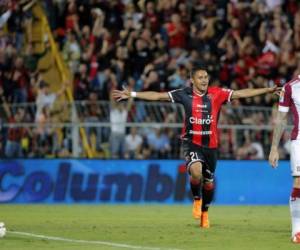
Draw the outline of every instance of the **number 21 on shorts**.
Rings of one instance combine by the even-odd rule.
[[[191,161],[195,161],[199,160],[199,158],[197,152],[190,152]]]

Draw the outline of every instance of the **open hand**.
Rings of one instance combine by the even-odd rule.
[[[276,94],[274,95],[280,96],[280,93],[282,89],[282,87],[275,86],[271,88],[271,93]]]
[[[130,92],[128,89],[123,86],[123,90],[113,90],[112,93],[112,97],[118,101],[129,99],[131,97]]]

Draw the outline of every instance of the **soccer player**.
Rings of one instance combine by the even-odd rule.
[[[300,243],[300,129],[299,131],[300,123],[300,76],[298,76],[289,82],[285,84],[283,88],[280,96],[279,105],[275,126],[273,132],[273,137],[270,154],[269,155],[269,162],[274,169],[278,166],[279,155],[278,150],[279,143],[286,123],[287,116],[290,109],[293,115],[294,127],[291,134],[291,149],[290,153],[291,159],[291,171],[293,178],[293,187],[290,198],[290,207],[292,226],[292,241],[296,243]]]
[[[214,174],[216,166],[217,157],[218,137],[217,125],[219,112],[221,108],[222,104],[233,99],[251,97],[263,94],[276,92],[279,89],[275,87],[270,88],[250,89],[237,90],[237,91],[215,87],[209,87],[209,77],[207,71],[203,69],[196,69],[191,72],[190,80],[193,86],[180,89],[173,90],[169,92],[153,92],[149,91],[141,92],[130,92],[126,89],[113,91],[113,97],[119,100],[131,98],[136,98],[153,101],[161,100],[162,101],[171,101],[184,105],[185,115],[184,127],[182,136],[184,152],[186,162],[187,170],[190,175],[190,184],[192,193],[194,198],[193,207],[193,215],[195,219],[200,219],[200,226],[203,228],[209,228],[208,211],[209,206],[213,198],[214,190]]]

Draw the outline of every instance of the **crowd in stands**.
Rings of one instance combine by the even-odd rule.
[[[281,85],[300,73],[300,3],[296,0],[217,0],[157,0],[49,0],[42,1],[48,13],[50,25],[63,57],[74,76],[73,87],[75,100],[88,102],[81,113],[81,120],[88,122],[112,122],[111,128],[86,129],[88,136],[95,135],[98,151],[104,150],[100,145],[106,142],[110,145],[109,157],[116,158],[178,158],[180,151],[175,145],[179,144],[179,130],[155,128],[131,129],[117,125],[123,122],[152,122],[151,118],[143,114],[143,105],[136,103],[134,112],[131,108],[131,104],[115,103],[110,97],[111,90],[124,86],[134,91],[167,91],[189,85],[189,71],[196,67],[206,67],[210,76],[210,84],[233,89],[254,88]],[[0,87],[6,103],[36,102],[45,87],[36,68],[36,62],[40,56],[33,54],[30,39],[30,25],[32,21],[31,5],[36,1],[4,1],[2,15],[0,19]],[[249,159],[264,159],[270,143],[270,133],[253,130],[236,133],[229,129],[224,129],[220,135],[220,155],[224,158]],[[236,122],[242,124],[265,125],[272,124],[272,119],[266,122],[261,113],[237,120],[225,110],[221,115],[220,124],[232,124]],[[278,98],[267,95],[233,102],[233,106],[252,106],[275,107]],[[38,112],[43,113],[42,119],[50,121],[48,105],[41,105]],[[111,102],[110,110],[103,110],[96,104],[98,100]],[[284,136],[282,144],[282,157],[288,154],[288,137]],[[8,157],[4,148],[8,139],[2,134],[0,152]],[[39,154],[32,152],[26,156],[43,155],[53,147],[53,141],[52,145]],[[24,50],[24,29],[27,35],[26,49]],[[174,117],[167,115],[164,122],[171,122]],[[55,95],[47,100],[51,103],[57,99]],[[5,22],[8,32],[4,33],[3,29]],[[16,116],[19,110],[13,110]],[[25,112],[23,120],[27,121]],[[1,115],[0,119],[8,120]],[[18,52],[23,50],[23,56]]]

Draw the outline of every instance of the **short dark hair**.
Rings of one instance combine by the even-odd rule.
[[[193,78],[197,71],[206,71],[207,72],[206,68],[204,67],[198,67],[191,69],[190,74],[190,78]]]

